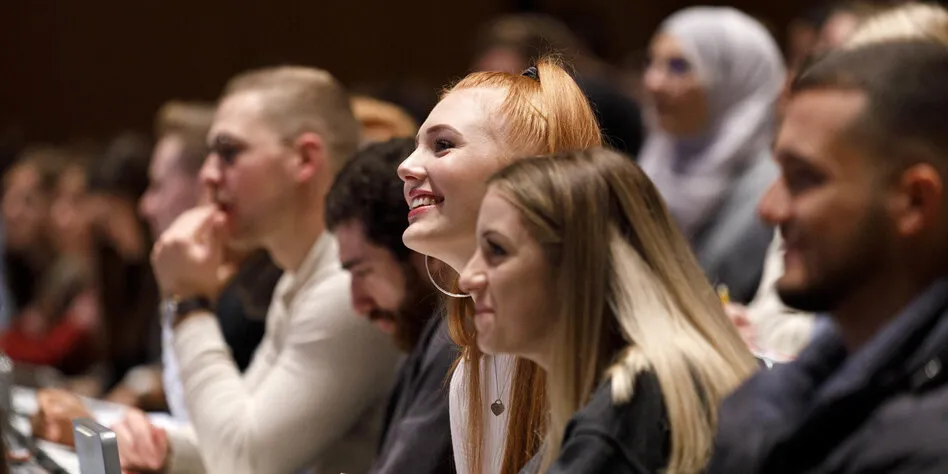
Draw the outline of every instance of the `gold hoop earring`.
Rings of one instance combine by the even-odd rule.
[[[431,274],[428,261],[429,261],[429,256],[425,254],[425,262],[426,272],[429,279],[435,288],[443,294],[449,297],[456,298],[467,298],[471,296],[467,294],[456,293],[450,292],[442,288],[433,278]]]

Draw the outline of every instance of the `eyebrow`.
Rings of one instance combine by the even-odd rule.
[[[208,137],[207,146],[212,149],[219,146],[223,144],[227,144],[240,145],[245,143],[244,141],[236,137],[225,131],[221,131],[217,133]]]
[[[508,242],[512,239],[505,235],[494,229],[489,228],[480,233],[480,237],[485,239],[491,237],[498,238],[501,240]]]
[[[783,166],[795,166],[814,170],[829,176],[833,175],[833,169],[825,165],[815,162],[805,154],[795,149],[790,148],[788,149],[781,149],[775,150],[774,156],[777,163]]]
[[[424,133],[420,132],[416,135],[415,140],[416,147],[419,142],[422,134],[427,135],[431,135],[439,132],[446,131],[454,133],[458,135],[463,135],[456,129],[446,124],[438,124],[430,127],[425,130]]]
[[[792,164],[796,163],[800,164],[809,165],[809,160],[806,159],[803,154],[794,149],[788,148],[774,148],[773,155],[774,159],[777,163],[782,165],[787,164]]]
[[[349,271],[353,268],[365,262],[363,258],[355,258],[341,263],[343,270]]]

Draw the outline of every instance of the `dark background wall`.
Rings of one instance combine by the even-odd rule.
[[[298,63],[326,68],[350,85],[413,79],[430,85],[432,95],[439,85],[464,74],[469,61],[471,37],[478,26],[495,15],[522,10],[552,12],[581,29],[607,59],[617,61],[629,52],[642,49],[661,19],[675,10],[696,3],[682,0],[296,0],[249,1],[245,0],[178,0],[143,2],[123,0],[60,1],[56,0],[0,1],[0,130],[15,131],[25,140],[63,141],[81,137],[102,138],[126,128],[148,132],[155,109],[168,98],[213,100],[228,77],[247,68],[284,63]],[[738,0],[727,2],[761,18],[774,27],[780,41],[789,18],[818,1],[778,1]]]

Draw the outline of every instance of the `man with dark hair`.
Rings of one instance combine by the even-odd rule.
[[[948,48],[935,43],[906,41],[876,44],[832,53],[805,72],[792,85],[786,114],[774,148],[783,175],[760,203],[761,216],[779,227],[785,239],[785,270],[775,285],[783,302],[803,310],[829,313],[833,324],[820,331],[795,362],[755,376],[725,401],[718,416],[720,425],[710,472],[715,473],[937,473],[948,472],[948,373],[942,367],[948,359],[948,135],[945,131],[948,103]]]
[[[445,380],[459,352],[448,336],[446,321],[436,313],[438,298],[426,275],[424,256],[408,249],[402,242],[402,235],[408,223],[405,218],[409,209],[403,197],[403,186],[396,173],[397,167],[415,148],[413,139],[395,139],[367,147],[356,155],[340,172],[326,199],[326,224],[339,240],[339,256],[342,266],[351,273],[351,296],[354,309],[392,336],[397,346],[408,355],[400,370],[394,391],[388,402],[379,456],[370,472],[430,474],[454,472],[447,392]]]

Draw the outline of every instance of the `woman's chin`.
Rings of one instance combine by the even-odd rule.
[[[437,258],[437,242],[441,241],[443,232],[440,231],[435,224],[429,220],[423,219],[411,223],[406,229],[403,234],[403,242],[405,246],[414,251],[425,255],[429,255]]]
[[[477,342],[478,348],[483,354],[489,355],[493,356],[499,354],[494,345],[489,342],[491,341],[483,341],[481,337],[479,337]]]

